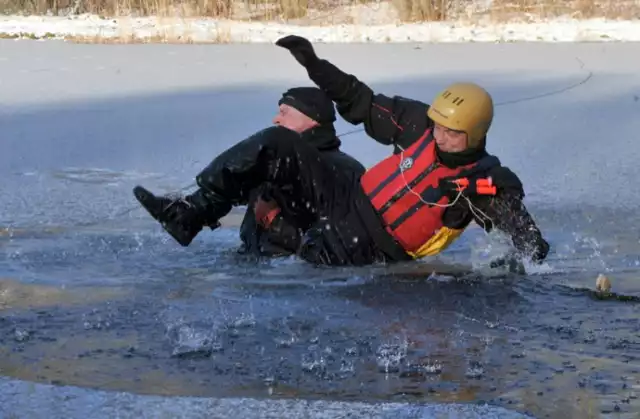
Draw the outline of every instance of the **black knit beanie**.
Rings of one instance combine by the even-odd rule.
[[[336,119],[335,111],[333,103],[329,97],[321,90],[315,87],[295,87],[286,91],[278,103],[280,105],[285,104],[291,106],[320,124],[333,123]]]

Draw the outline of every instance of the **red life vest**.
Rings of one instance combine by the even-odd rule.
[[[383,219],[387,230],[404,249],[411,254],[416,252],[436,234],[443,226],[442,217],[450,200],[438,187],[440,179],[446,177],[463,177],[496,164],[497,158],[489,156],[475,163],[451,169],[438,163],[432,131],[428,129],[412,146],[400,153],[389,156],[368,170],[361,178],[361,185],[377,211]]]

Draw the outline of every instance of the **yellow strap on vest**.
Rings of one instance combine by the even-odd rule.
[[[419,259],[426,256],[431,256],[440,253],[448,247],[463,233],[464,229],[454,229],[446,227],[443,227],[435,234],[415,252],[406,252],[415,259]]]

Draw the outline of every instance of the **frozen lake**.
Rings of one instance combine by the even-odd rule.
[[[461,417],[515,417],[523,413],[539,417],[592,417],[613,412],[634,417],[639,413],[640,313],[637,302],[599,301],[577,287],[592,287],[599,272],[611,276],[616,292],[640,297],[640,226],[638,185],[640,153],[640,43],[580,44],[316,45],[318,53],[379,91],[428,101],[445,83],[467,78],[485,85],[498,106],[487,147],[524,180],[527,205],[553,247],[547,262],[521,276],[486,271],[481,265],[501,249],[498,239],[471,228],[452,249],[433,261],[388,269],[316,269],[294,259],[252,261],[237,255],[239,209],[229,216],[223,229],[201,234],[188,249],[179,247],[135,203],[130,189],[138,182],[155,191],[174,191],[193,183],[193,177],[214,156],[247,135],[271,123],[281,92],[294,85],[310,85],[305,72],[283,49],[268,45],[73,45],[60,42],[0,41],[0,337],[0,416],[85,417],[141,416],[175,412],[224,417],[241,409],[293,416],[347,414],[382,417],[426,417],[458,412]],[[369,167],[391,151],[356,132],[342,137],[343,148]],[[443,261],[477,266],[478,273],[426,279]],[[339,133],[359,128],[339,121]],[[166,396],[199,396],[166,403]],[[394,403],[383,408],[368,406],[376,401]]]

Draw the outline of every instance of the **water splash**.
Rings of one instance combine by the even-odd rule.
[[[406,338],[398,343],[385,343],[379,346],[376,352],[376,357],[378,370],[386,374],[399,372],[401,368],[402,362],[406,359],[409,344]]]
[[[171,356],[178,357],[208,357],[214,352],[219,351],[223,349],[222,344],[219,342],[216,329],[212,327],[207,327],[203,328],[189,324],[174,324],[167,327],[166,335],[171,343],[172,348]]]

